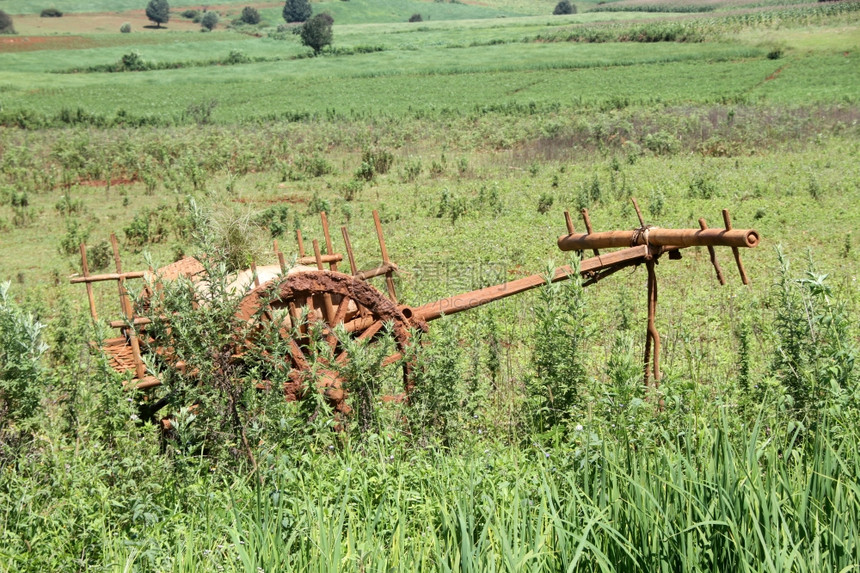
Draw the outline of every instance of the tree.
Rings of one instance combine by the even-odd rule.
[[[217,13],[213,11],[207,11],[203,16],[201,20],[201,25],[205,30],[210,31],[215,28],[219,20]]]
[[[242,9],[241,15],[239,19],[243,22],[250,25],[255,25],[259,23],[261,19],[260,15],[257,9],[251,6],[247,6]]]
[[[555,7],[553,13],[555,15],[559,15],[576,14],[577,10],[575,6],[571,4],[570,0],[561,0]]]
[[[332,17],[327,13],[322,13],[313,17],[302,25],[300,32],[302,44],[313,49],[315,55],[319,55],[323,48],[331,44],[332,40],[332,25],[334,21]]]
[[[1,10],[0,11],[0,34],[15,34],[12,18],[8,14]]]
[[[305,22],[312,16],[312,9],[309,0],[286,0],[286,1],[283,11],[283,17],[287,23]]]
[[[420,22],[424,21],[420,13],[415,13],[409,18],[408,22],[412,23],[416,22]]]
[[[156,23],[157,27],[160,28],[162,24],[166,24],[169,20],[169,16],[170,8],[167,0],[150,0],[146,7],[146,15],[148,19]]]

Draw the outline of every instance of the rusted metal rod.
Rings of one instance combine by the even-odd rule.
[[[736,246],[732,246],[732,250],[743,284],[748,286],[749,282],[749,279],[746,273],[739,251]],[[723,209],[722,211],[726,232],[731,232],[732,228],[730,215],[728,209]]]
[[[356,278],[363,280],[387,274],[397,270],[397,266],[390,262],[380,265],[380,266],[355,273]]]
[[[708,249],[711,262],[714,267],[718,280],[721,285],[725,285],[726,282],[719,264],[716,257],[716,253],[714,247],[709,245]],[[708,229],[707,223],[704,218],[700,218],[698,221],[701,229],[704,230]]]
[[[752,229],[725,230],[721,229],[673,229],[649,228],[644,230],[616,231],[565,235],[558,238],[558,247],[563,251],[591,249],[628,247],[632,245],[672,246],[679,248],[697,246],[722,246],[751,248],[757,246],[760,240],[758,232]]]
[[[529,290],[546,285],[545,275],[538,274],[520,279],[474,291],[453,296],[412,309],[414,316],[425,321],[437,319],[441,316],[453,314],[467,310]],[[583,274],[627,262],[635,263],[639,259],[643,260],[649,252],[648,246],[636,246],[580,261],[580,273]],[[570,266],[565,265],[556,269],[551,282],[555,282],[567,279],[573,271]]]

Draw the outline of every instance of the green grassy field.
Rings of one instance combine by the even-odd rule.
[[[354,0],[313,4],[334,14],[334,46],[316,58],[290,32],[278,32],[281,4],[257,4],[267,21],[261,27],[200,33],[174,13],[167,30],[142,29],[141,2],[56,2],[73,19],[45,24],[22,16],[18,36],[0,36],[0,571],[851,571],[860,560],[858,305],[860,162],[860,10],[857,3],[580,1],[578,15],[553,17],[553,1],[496,0],[479,3]],[[417,389],[407,405],[380,400],[403,385],[399,368],[380,366],[395,344],[389,337],[350,348],[350,360],[336,367],[356,412],[336,419],[323,398],[286,403],[279,387],[290,375],[291,349],[265,325],[248,335],[234,317],[237,298],[221,297],[194,309],[184,285],[160,292],[163,309],[139,308],[140,313],[171,316],[172,349],[188,366],[181,372],[155,358],[146,365],[165,385],[146,392],[130,391],[89,341],[115,335],[105,321],[121,317],[115,282],[95,284],[98,324],[90,320],[85,289],[67,281],[80,271],[77,243],[89,244],[91,272],[110,272],[109,233],[118,236],[124,271],[161,266],[186,253],[236,265],[274,264],[273,238],[289,258],[296,253],[295,231],[321,239],[320,210],[327,211],[337,252],[343,249],[339,227],[346,224],[361,268],[380,262],[371,211],[380,213],[401,304],[414,305],[536,273],[572,260],[555,245],[565,228],[563,212],[588,208],[596,231],[639,227],[630,199],[637,198],[647,223],[672,228],[721,225],[720,209],[729,208],[735,227],[758,229],[763,243],[742,255],[752,284],[741,285],[730,249],[716,249],[729,284],[719,287],[706,248],[686,249],[682,261],[660,258],[657,324],[663,346],[660,388],[642,385],[647,273],[629,268],[584,289],[572,280],[439,320],[408,357]],[[147,72],[100,72],[133,50],[153,66]],[[308,385],[323,381],[332,359],[322,338],[305,347],[320,356]],[[1,8],[12,14],[38,14],[40,6],[9,0]],[[159,400],[172,425],[165,433],[147,412]],[[224,1],[222,24],[246,4]],[[116,31],[137,10],[131,35]],[[212,289],[220,285],[218,265],[210,268]],[[419,11],[424,23],[403,21]]]

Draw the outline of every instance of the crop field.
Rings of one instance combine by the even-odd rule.
[[[475,571],[856,571],[860,566],[860,448],[860,3],[765,0],[631,0],[574,2],[575,14],[552,15],[556,0],[354,0],[311,3],[334,18],[332,43],[316,57],[281,16],[283,3],[222,1],[211,6],[171,1],[170,21],[158,30],[146,19],[143,0],[62,0],[49,5],[4,0],[17,33],[0,36],[0,571]],[[239,269],[278,263],[273,240],[289,261],[323,235],[320,213],[326,213],[338,254],[345,250],[339,227],[347,226],[358,268],[373,268],[382,260],[372,212],[381,218],[399,304],[414,308],[445,297],[579,263],[556,245],[569,210],[578,229],[585,208],[596,231],[639,228],[633,197],[647,224],[665,228],[719,227],[726,208],[736,228],[756,228],[762,244],[741,254],[751,284],[742,285],[730,248],[716,248],[728,284],[719,286],[706,247],[685,248],[681,261],[659,258],[657,327],[662,343],[660,384],[643,381],[647,312],[646,265],[626,268],[592,285],[569,279],[435,320],[404,347],[391,323],[365,338],[293,322],[291,333],[315,361],[304,371],[278,322],[237,319],[242,295],[224,293]],[[87,243],[90,274],[114,272],[110,235],[115,232],[124,272],[163,267],[189,254],[205,262],[209,280],[197,296],[183,280],[159,286],[128,280],[137,316],[146,317],[144,370],[162,385],[133,391],[99,348],[123,317],[113,280],[92,285],[99,319],[92,321],[85,286],[68,282],[82,273],[79,244]],[[205,9],[221,17],[208,34],[184,11]],[[350,413],[332,411],[331,377],[342,383]],[[287,402],[285,394],[299,375],[306,398]],[[237,21],[245,5],[260,10],[259,25]],[[407,400],[388,400],[406,381],[415,385]],[[384,276],[367,282],[386,292]],[[40,17],[51,6],[63,16]]]

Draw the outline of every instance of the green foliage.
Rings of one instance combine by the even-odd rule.
[[[40,11],[40,17],[44,18],[48,18],[63,17],[63,12],[56,8],[50,7],[52,8],[46,8]]]
[[[4,11],[0,9],[0,34],[16,34],[14,27],[12,18]]]
[[[217,26],[219,19],[218,14],[213,11],[207,11],[201,19],[201,24],[202,28],[208,31],[213,30]]]
[[[170,7],[167,0],[149,0],[145,10],[146,15],[149,20],[155,23],[158,28],[160,28],[162,24],[166,24],[169,20],[170,12]]]
[[[136,213],[129,225],[124,228],[124,232],[128,246],[134,249],[140,249],[145,246],[152,244],[163,242],[167,237],[169,232],[168,219],[166,212],[162,209],[152,210],[148,208],[144,208]]]
[[[112,260],[112,249],[110,244],[106,240],[102,240],[94,245],[92,245],[87,247],[87,257],[89,269],[92,271],[97,271],[106,269]]]
[[[325,47],[330,46],[332,42],[332,30],[333,18],[327,13],[322,13],[314,16],[309,19],[301,26],[299,35],[301,39],[302,44],[313,49],[315,55],[319,55]]]
[[[462,412],[460,405],[463,390],[462,383],[465,374],[462,364],[465,352],[458,342],[460,332],[456,325],[444,320],[434,328],[430,344],[417,344],[414,370],[415,382],[415,390],[410,398],[414,407],[414,413],[410,415],[411,431],[415,437],[424,442],[439,440],[446,444],[455,443],[462,428]]]
[[[31,424],[43,392],[40,358],[48,348],[42,340],[42,332],[45,327],[30,314],[23,311],[13,301],[9,292],[10,282],[0,283],[0,460],[2,460],[6,434],[14,427],[24,428]]]
[[[554,197],[552,193],[548,192],[542,192],[538,199],[537,209],[538,213],[543,214],[548,213],[551,209],[554,202]]]
[[[324,212],[328,213],[332,211],[330,202],[315,192],[312,197],[311,201],[308,202],[307,214],[311,215],[314,214],[318,214]]]
[[[89,226],[83,226],[77,218],[68,218],[66,221],[66,232],[59,242],[59,252],[63,255],[71,256],[78,253],[80,244],[86,242],[91,230]]]
[[[542,432],[562,423],[569,422],[579,404],[581,393],[587,381],[583,357],[590,334],[586,326],[587,310],[578,265],[572,265],[573,271],[570,279],[562,282],[551,283],[551,274],[547,274],[547,286],[538,291],[538,301],[534,308],[535,331],[533,337],[532,361],[534,372],[527,381],[530,412],[536,431]]]
[[[260,23],[261,19],[260,15],[257,9],[251,6],[245,6],[242,10],[239,20],[244,23],[250,25],[255,25]]]
[[[307,21],[312,16],[312,9],[309,0],[286,0],[282,13],[284,20],[288,23],[298,23]]]
[[[789,260],[779,250],[780,273],[774,294],[776,347],[773,354],[771,368],[788,398],[788,407],[797,421],[809,424],[817,423],[822,415],[829,413],[838,414],[840,408],[831,409],[834,397],[844,407],[849,399],[851,408],[856,408],[854,395],[858,380],[855,365],[858,351],[850,329],[850,323],[844,305],[834,297],[825,274],[819,274],[811,267],[800,280],[791,278]]]
[[[423,19],[420,13],[414,13],[409,17],[408,22],[413,23],[421,22],[424,20]]]
[[[577,12],[576,6],[572,4],[569,0],[560,0],[556,5],[553,11],[553,15],[566,15],[578,13]]]
[[[131,33],[132,29],[130,23],[123,23],[120,28],[120,32],[124,34]]]
[[[284,236],[287,231],[292,229],[292,221],[290,220],[291,210],[286,204],[279,204],[267,208],[256,216],[256,223],[268,229],[272,238],[278,238]]]
[[[133,51],[123,55],[117,63],[116,68],[121,71],[143,71],[150,69],[146,61],[144,61],[139,52]]]
[[[192,20],[200,17],[200,11],[195,9],[185,9],[180,13],[181,17]]]

